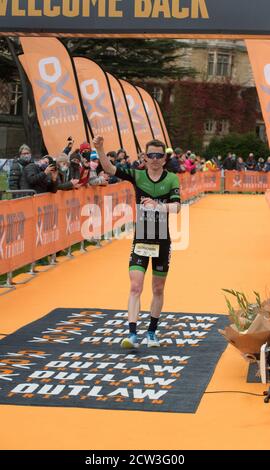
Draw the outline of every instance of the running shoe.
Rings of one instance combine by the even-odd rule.
[[[138,339],[137,334],[131,333],[130,333],[128,337],[123,339],[121,343],[121,348],[126,349],[134,349],[139,347]]]
[[[147,334],[147,346],[150,347],[159,347],[160,345],[160,344],[157,337],[156,333],[152,331],[148,331]]]

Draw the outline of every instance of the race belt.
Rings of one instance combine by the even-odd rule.
[[[136,255],[148,257],[155,258],[159,257],[159,249],[160,249],[159,245],[155,244],[147,244],[141,243],[137,243],[136,242],[134,251]]]

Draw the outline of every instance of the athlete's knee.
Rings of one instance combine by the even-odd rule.
[[[131,295],[140,296],[142,292],[143,288],[143,282],[141,282],[137,280],[133,280],[132,282],[131,280],[131,284],[130,291]]]
[[[165,287],[164,283],[156,283],[156,284],[154,283],[152,289],[153,291],[153,295],[156,296],[162,296],[164,292],[164,287]]]

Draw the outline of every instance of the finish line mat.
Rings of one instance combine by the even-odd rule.
[[[170,313],[163,313],[159,325],[160,348],[147,348],[146,335],[150,314],[142,311],[138,325],[138,332],[140,343],[139,350],[122,350],[119,345],[124,336],[128,334],[127,315],[126,311],[85,309],[69,309],[59,308],[40,319],[26,326],[0,341],[0,404],[93,408],[121,410],[158,411],[163,412],[194,413],[209,382],[219,359],[228,343],[218,332],[218,328],[224,328],[228,323],[226,315]]]

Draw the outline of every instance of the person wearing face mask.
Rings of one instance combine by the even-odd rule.
[[[25,144],[24,144],[20,147],[19,152],[19,157],[14,160],[12,164],[9,176],[8,184],[10,190],[18,190],[23,189],[21,186],[21,181],[23,170],[29,163],[33,162],[32,156],[31,153],[31,149]],[[14,194],[14,198],[19,197],[19,195]]]
[[[63,153],[58,156],[57,161],[58,178],[57,179],[57,186],[59,190],[66,190],[79,189],[80,185],[79,184],[79,178],[77,179],[71,179],[70,176],[71,176],[70,171],[70,162],[68,156]]]
[[[79,151],[79,149],[76,149],[70,156],[70,168],[69,166],[70,174],[70,179],[80,179],[81,161],[81,157]]]
[[[91,151],[90,162],[90,172],[89,183],[91,186],[96,185],[102,185],[104,186],[108,184],[109,176],[104,173],[103,169],[98,173],[98,168],[100,165],[98,156],[96,150]]]
[[[90,171],[91,150],[91,146],[88,142],[84,142],[84,143],[80,145],[81,166],[80,171],[80,177],[79,184],[82,186],[87,187],[89,183]]]
[[[23,170],[21,181],[21,189],[30,189],[34,190],[38,193],[43,193],[48,192],[57,193],[57,181],[58,173],[56,163],[52,157],[48,155],[44,157],[40,158],[37,162],[28,164]]]

